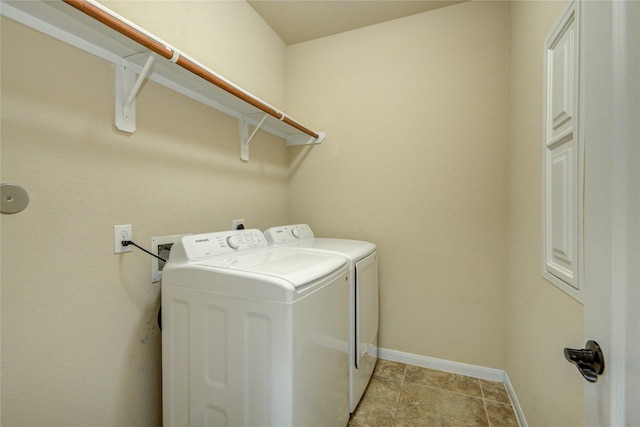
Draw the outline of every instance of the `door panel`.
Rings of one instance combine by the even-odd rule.
[[[605,370],[596,383],[585,383],[584,421],[587,426],[640,426],[640,372],[639,316],[640,306],[640,207],[640,147],[640,87],[637,79],[640,74],[640,2],[632,1],[595,2],[584,1],[581,10],[581,71],[582,86],[580,112],[585,148],[585,288],[584,292],[585,312],[585,338],[597,341],[603,349],[606,362]]]
[[[571,138],[547,150],[549,165],[547,187],[548,208],[547,215],[547,256],[545,268],[547,272],[555,276],[572,287],[578,289],[577,277],[575,273],[577,268],[576,256],[577,252],[577,215],[576,202],[577,178],[575,165],[576,159],[575,139]]]

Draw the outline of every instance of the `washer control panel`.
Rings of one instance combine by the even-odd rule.
[[[244,230],[237,230],[185,236],[180,240],[183,246],[187,256],[190,259],[195,260],[260,248],[267,247],[267,243],[266,239],[260,230],[254,229],[248,229]]]
[[[265,231],[264,234],[269,244],[274,245],[278,245],[301,240],[314,238],[314,235],[309,225],[305,224],[298,224],[296,225],[289,225],[273,227]]]

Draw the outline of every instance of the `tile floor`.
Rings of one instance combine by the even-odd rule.
[[[504,385],[500,383],[379,359],[376,365],[373,376],[362,399],[348,425],[350,427],[394,427],[417,426],[485,426],[489,427],[518,426],[517,420]]]

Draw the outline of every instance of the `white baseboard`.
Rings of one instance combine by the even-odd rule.
[[[510,399],[520,427],[528,427],[524,414],[518,400],[514,389],[506,372],[502,370],[429,357],[387,349],[378,348],[378,357],[382,359],[448,372],[477,378],[492,381],[499,382],[504,384]]]
[[[378,357],[382,359],[394,361],[438,370],[448,372],[464,375],[486,380],[504,383],[505,375],[505,371],[491,368],[440,359],[393,350],[378,348]]]
[[[517,419],[518,423],[520,427],[528,427],[524,414],[518,400],[514,389],[512,385],[509,376],[505,371],[505,377],[504,384],[508,394]]]

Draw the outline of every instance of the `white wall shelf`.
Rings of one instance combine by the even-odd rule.
[[[135,131],[135,99],[144,77],[238,119],[240,126],[241,159],[246,161],[249,157],[249,143],[257,129],[261,129],[286,140],[287,145],[318,144],[324,140],[324,133],[312,131],[284,113],[234,84],[162,40],[108,9],[93,0],[29,1],[3,0],[0,4],[0,11],[2,15],[99,57],[114,64],[115,72],[116,128],[130,133]],[[255,128],[253,133],[249,134],[249,124]]]

